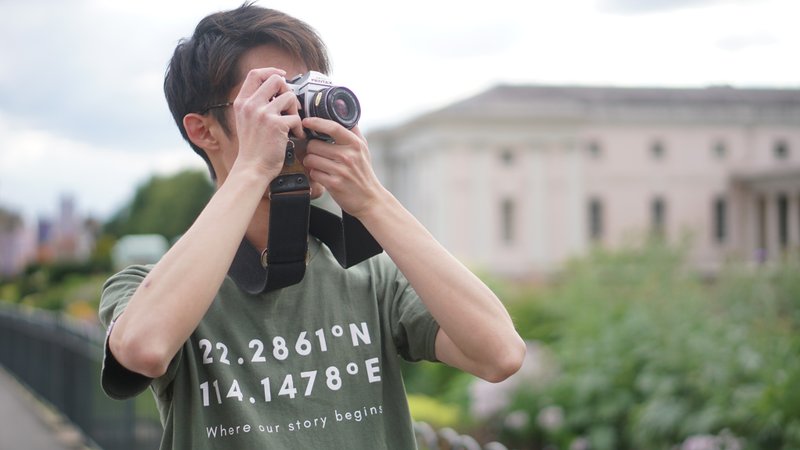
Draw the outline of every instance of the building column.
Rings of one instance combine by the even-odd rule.
[[[728,207],[726,222],[728,232],[722,247],[723,251],[719,256],[721,262],[728,253],[739,254],[749,260],[750,256],[750,225],[748,221],[750,216],[750,208],[748,204],[749,198],[746,191],[741,185],[735,183],[729,184],[729,188],[725,192],[723,197],[727,199]]]
[[[567,223],[571,225],[568,234],[569,240],[568,245],[569,257],[586,254],[588,249],[587,224],[587,215],[586,211],[587,205],[586,178],[583,166],[584,156],[582,149],[575,140],[569,140],[565,145],[565,156],[568,173],[566,177],[567,187]]]
[[[739,246],[736,250],[740,251],[742,255],[746,260],[758,263],[762,262],[763,249],[761,247],[760,237],[762,222],[762,212],[760,208],[760,202],[761,196],[756,192],[751,189],[743,189],[738,203],[740,208],[740,212],[737,216],[741,227],[737,235],[741,240]],[[731,240],[731,244],[734,245],[735,240]]]
[[[787,193],[787,204],[788,248],[787,248],[789,252],[794,253],[800,250],[800,192],[789,190]]]
[[[771,261],[777,261],[781,253],[781,249],[779,239],[779,221],[778,198],[778,193],[771,191],[766,191],[764,194],[765,203],[764,214],[764,233],[765,241],[764,250],[766,253],[766,260]]]
[[[472,204],[471,209],[474,214],[473,234],[470,238],[474,244],[469,253],[479,262],[489,267],[494,267],[496,260],[497,239],[495,237],[495,230],[493,223],[496,217],[492,200],[494,194],[491,179],[488,173],[492,163],[490,150],[484,146],[473,149],[471,159],[472,165],[470,169],[472,182]]]
[[[787,192],[788,208],[787,215],[788,213],[788,246],[790,250],[798,248],[800,245],[800,193],[790,190]]]

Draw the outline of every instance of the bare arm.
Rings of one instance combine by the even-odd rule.
[[[150,377],[157,377],[164,373],[169,362],[197,325],[207,310],[222,282],[261,195],[252,193],[265,188],[257,177],[247,174],[229,180],[218,191],[186,234],[172,247],[147,276],[132,297],[125,311],[118,319],[109,339],[110,349],[118,361],[127,368]]]
[[[192,226],[155,266],[132,296],[125,311],[118,319],[109,338],[109,346],[117,361],[128,369],[153,378],[163,374],[172,358],[194,330],[207,311],[224,279],[241,241],[251,223],[255,211],[263,201],[268,184],[279,172],[289,131],[302,134],[295,96],[286,88],[283,72],[276,69],[258,69],[249,73],[234,104],[238,136],[238,148],[214,147],[214,141],[206,141],[212,151],[234,153],[216,157],[221,161],[231,160],[230,167],[224,167],[224,181]],[[210,139],[210,133],[204,133],[203,139]]]
[[[489,381],[501,381],[517,371],[521,364],[525,349],[504,306],[489,288],[441,246],[419,222],[392,196],[386,193],[381,201],[359,218],[376,238],[411,284],[441,327],[436,339],[436,356],[441,361],[464,370]]]
[[[305,119],[303,125],[334,137],[336,144],[313,142],[309,144],[309,154],[303,163],[311,170],[311,176],[325,186],[343,209],[359,219],[386,251],[419,295],[441,328],[436,340],[436,355],[439,360],[490,381],[501,381],[517,371],[525,355],[525,345],[517,333],[504,306],[491,290],[448,252],[433,237],[378,181],[370,165],[366,142],[357,129],[351,132],[331,122],[317,119]]]

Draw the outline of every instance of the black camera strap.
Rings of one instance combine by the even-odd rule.
[[[310,183],[296,154],[294,142],[288,142],[283,170],[270,185],[270,211],[267,249],[261,253],[245,238],[241,242],[228,273],[241,289],[254,295],[294,285],[303,279],[308,258],[308,237],[309,233],[327,245],[342,268],[348,268],[382,252],[382,248],[357,219],[344,212],[340,217],[321,208],[310,205]]]

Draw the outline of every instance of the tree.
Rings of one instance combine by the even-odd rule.
[[[105,226],[106,232],[117,237],[129,234],[160,234],[171,240],[185,232],[202,210],[214,192],[214,188],[205,172],[194,170],[186,170],[171,176],[154,176],[137,189],[132,200],[116,214]]]

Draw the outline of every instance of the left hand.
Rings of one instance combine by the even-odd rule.
[[[340,207],[349,214],[358,218],[379,202],[379,198],[384,189],[377,178],[372,167],[367,143],[357,126],[350,131],[334,121],[313,117],[303,119],[302,126],[308,129],[331,136],[335,143],[312,139],[308,142],[307,153],[303,162],[312,180],[317,182],[327,189]]]

